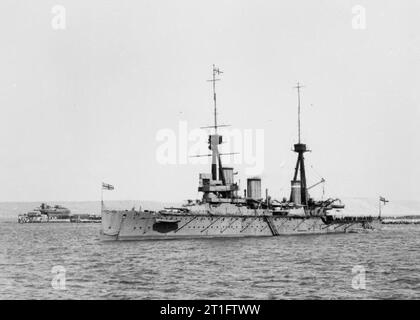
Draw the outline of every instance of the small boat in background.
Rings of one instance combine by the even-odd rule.
[[[18,222],[21,223],[82,223],[91,222],[89,223],[101,222],[101,216],[92,214],[72,214],[70,209],[64,207],[59,205],[52,206],[42,203],[39,207],[32,210],[24,214],[18,215]]]
[[[420,226],[420,216],[416,215],[417,216],[411,216],[391,217],[384,217],[381,222],[383,223],[381,224],[419,224]]]

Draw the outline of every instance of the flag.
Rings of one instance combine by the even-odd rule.
[[[114,190],[114,186],[111,185],[106,183],[102,182],[102,189],[105,190]]]
[[[384,206],[388,201],[389,203],[389,200],[386,200],[384,197],[380,196],[380,201],[383,202]]]

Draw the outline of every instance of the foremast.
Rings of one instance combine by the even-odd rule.
[[[219,150],[219,145],[222,144],[223,140],[222,136],[218,132],[218,128],[222,127],[226,127],[226,125],[219,125],[217,117],[217,105],[216,82],[221,80],[216,77],[223,73],[223,72],[213,64],[212,69],[212,79],[207,81],[212,82],[213,91],[214,115],[214,125],[205,128],[213,129],[215,131],[209,135],[208,142],[208,147],[211,151],[210,155],[212,159],[211,168],[211,173],[210,175],[203,173],[200,174],[199,183],[199,191],[204,193],[203,198],[204,201],[215,202],[231,202],[233,198],[237,198],[238,185],[233,180],[233,168],[223,167],[221,156],[232,153],[221,154]]]
[[[217,112],[217,104],[216,85],[216,81],[220,81],[220,79],[216,78],[216,75],[220,75],[223,72],[213,64],[212,79],[208,80],[208,81],[212,82],[213,90],[214,114],[214,126],[209,127],[214,129],[214,134],[209,135],[209,148],[212,152],[212,165],[211,170],[212,176],[212,180],[218,180],[217,168],[219,165],[219,176],[220,180],[224,180],[220,157],[219,148],[218,150],[218,145],[222,143],[222,136],[218,135],[218,131]]]

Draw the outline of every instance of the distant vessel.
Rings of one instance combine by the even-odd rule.
[[[183,206],[167,208],[158,212],[145,210],[129,210],[124,211],[106,209],[102,204],[102,222],[101,235],[103,240],[132,240],[220,237],[268,236],[291,235],[343,233],[373,230],[380,227],[379,219],[375,217],[343,217],[344,206],[339,199],[315,200],[309,196],[308,190],[326,180],[323,179],[313,186],[307,188],[304,158],[304,154],[309,151],[306,145],[301,142],[300,131],[300,83],[296,87],[298,91],[298,142],[294,146],[294,150],[297,154],[297,161],[291,185],[291,196],[280,201],[272,199],[267,192],[264,199],[261,194],[261,179],[257,177],[247,178],[247,188],[242,196],[238,194],[239,186],[234,180],[234,173],[233,168],[223,166],[219,146],[223,140],[217,129],[222,126],[217,124],[216,92],[215,88],[216,76],[222,72],[213,65],[213,84],[214,116],[214,126],[208,127],[215,131],[209,135],[209,145],[212,161],[210,174],[200,173],[198,191],[203,193],[202,199],[189,202]]]
[[[18,223],[47,223],[45,222],[53,223],[66,223],[75,222],[79,223],[86,222],[100,222],[102,217],[88,214],[72,214],[69,209],[59,205],[52,206],[42,203],[39,207],[32,210],[24,214],[18,215]]]
[[[417,216],[412,216],[392,217],[387,217],[382,219],[382,223],[385,224],[420,224],[420,216],[416,215]]]

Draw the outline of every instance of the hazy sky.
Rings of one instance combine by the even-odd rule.
[[[418,199],[420,175],[420,2],[411,0],[395,1],[248,1],[167,1],[41,0],[35,1],[1,0],[0,8],[0,201],[81,200],[99,200],[101,180],[115,185],[116,191],[106,192],[106,199],[132,199],[176,201],[197,197],[198,172],[209,172],[209,166],[188,164],[162,165],[156,160],[156,151],[161,143],[155,138],[161,129],[172,129],[177,135],[180,122],[185,121],[190,129],[212,124],[212,100],[211,85],[205,81],[211,77],[211,65],[215,62],[224,72],[218,85],[220,123],[228,123],[239,129],[264,129],[264,160],[263,185],[275,197],[287,196],[295,162],[291,147],[296,138],[296,93],[293,87],[298,80],[304,83],[302,102],[303,139],[314,152],[307,154],[309,184],[315,183],[321,174],[327,181],[325,195],[375,197],[381,194],[392,199]],[[56,4],[66,8],[66,29],[56,31],[51,24],[54,15],[51,11]],[[358,4],[366,8],[366,29],[354,29],[352,8]],[[245,182],[244,165],[239,165],[240,179]],[[313,192],[320,196],[322,188]]]

